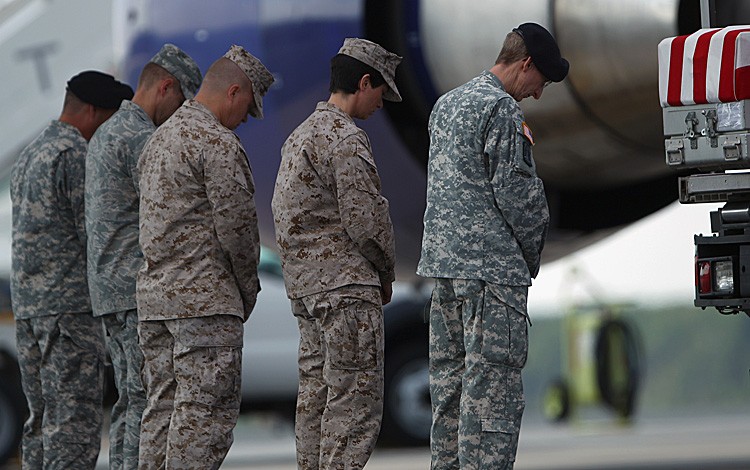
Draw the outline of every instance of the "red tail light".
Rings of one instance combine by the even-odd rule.
[[[711,263],[708,261],[698,261],[696,257],[696,285],[698,289],[699,294],[709,294],[712,292],[711,269]]]

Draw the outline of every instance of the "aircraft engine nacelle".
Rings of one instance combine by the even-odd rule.
[[[398,75],[407,106],[386,105],[403,139],[419,162],[426,164],[428,140],[426,125],[432,103],[442,94],[493,65],[506,33],[523,22],[534,21],[546,26],[557,39],[563,56],[572,64],[566,81],[546,88],[542,100],[527,99],[520,103],[536,139],[534,154],[540,176],[544,179],[553,216],[553,225],[545,252],[546,261],[576,249],[576,241],[584,244],[655,211],[675,200],[676,174],[663,164],[663,140],[658,90],[658,65],[655,46],[664,38],[700,28],[699,0],[632,0],[615,2],[599,0],[567,0],[527,2],[434,0],[426,1],[367,1],[366,24],[367,35],[406,57]],[[730,0],[718,2],[717,23],[737,23],[750,18],[749,2]]]

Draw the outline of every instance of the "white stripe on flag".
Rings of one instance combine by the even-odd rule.
[[[695,53],[696,45],[700,37],[707,32],[711,31],[716,28],[710,28],[706,29],[701,29],[688,36],[685,42],[682,73],[681,79],[681,96],[680,100],[683,105],[690,105],[695,104],[694,96],[693,75],[694,66],[693,63],[693,57]]]
[[[709,47],[706,75],[706,98],[709,103],[714,103],[718,102],[721,66],[721,62],[723,50],[723,45],[727,29],[715,33],[711,39]]]
[[[750,66],[750,32],[743,32],[738,35],[737,41],[737,45],[735,63],[735,69],[738,69],[742,67]]]
[[[675,37],[662,39],[658,46],[659,85],[659,93],[661,105],[663,107],[668,107],[667,99],[671,58],[671,49],[674,38]]]
[[[706,98],[709,103],[719,103],[719,94],[721,67],[721,62],[723,54],[724,40],[728,32],[734,30],[747,28],[747,26],[739,25],[741,26],[731,26],[723,28],[712,37],[709,48],[709,52],[706,76]]]

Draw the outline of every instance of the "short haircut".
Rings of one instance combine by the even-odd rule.
[[[214,92],[227,90],[231,85],[236,84],[243,88],[252,89],[252,83],[250,79],[240,67],[229,58],[221,57],[214,62],[209,68],[206,73],[203,80],[202,87]]]
[[[349,94],[355,94],[359,87],[359,82],[363,75],[369,74],[372,87],[376,88],[386,83],[381,73],[376,70],[372,67],[354,58],[344,54],[338,54],[331,59],[331,72],[329,90],[330,93],[343,92]]]
[[[81,111],[87,104],[79,98],[70,90],[66,90],[63,107],[63,112],[66,113],[75,114]]]
[[[515,62],[523,60],[530,56],[525,44],[522,36],[514,31],[507,34],[501,50],[496,60],[495,64],[511,64]]]
[[[179,80],[173,75],[161,66],[153,62],[149,62],[144,67],[139,77],[138,86],[147,89],[165,79],[170,78],[174,79],[179,86]]]

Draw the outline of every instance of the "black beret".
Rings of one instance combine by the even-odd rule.
[[[122,100],[131,100],[134,94],[131,87],[118,81],[110,75],[96,71],[85,71],[71,78],[67,83],[67,90],[71,92],[78,98],[84,102],[100,108],[111,109],[118,109]]]
[[[550,32],[540,25],[535,23],[524,23],[513,30],[521,36],[532,59],[535,65],[546,78],[555,82],[560,82],[567,76],[569,68],[569,64],[567,60],[561,57],[561,53],[557,44]]]

